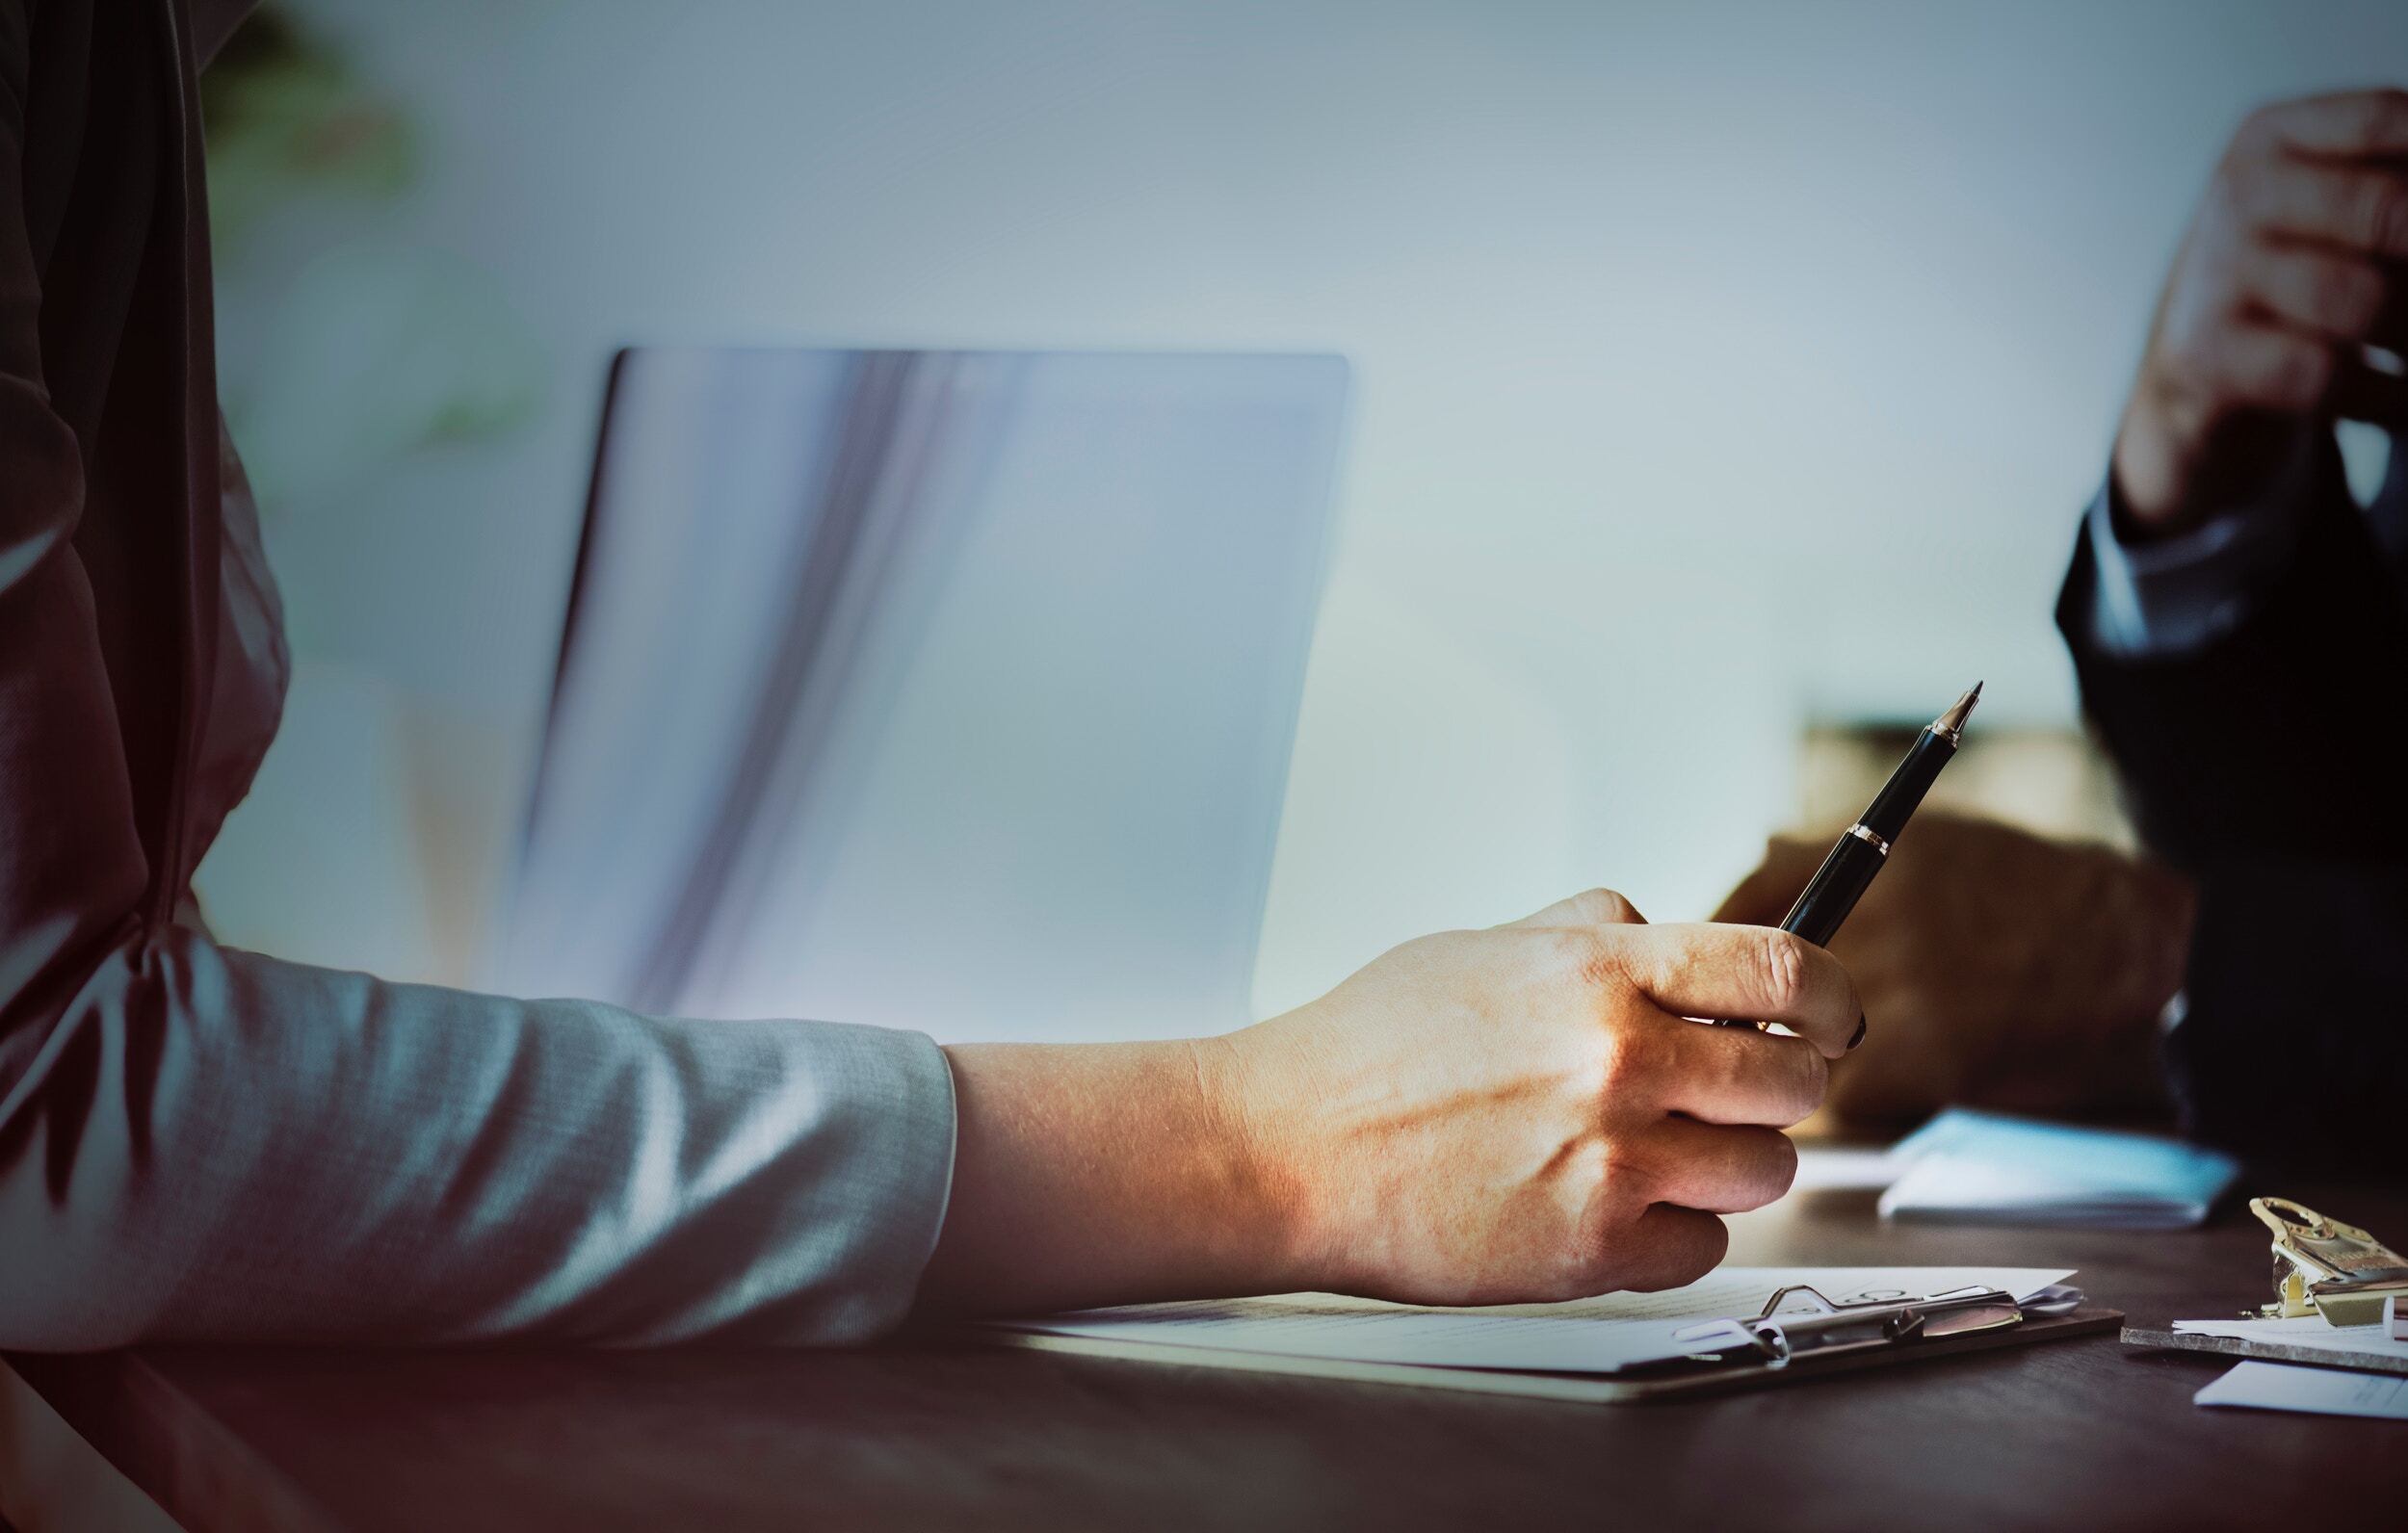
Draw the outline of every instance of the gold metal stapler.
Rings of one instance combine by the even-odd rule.
[[[2339,1222],[2286,1198],[2255,1198],[2249,1209],[2273,1232],[2275,1300],[2261,1312],[2265,1317],[2295,1317],[2317,1313],[2333,1326],[2374,1324],[2383,1321],[2387,1297],[2401,1296],[2401,1309],[2408,1309],[2408,1260],[2376,1240],[2365,1230]]]

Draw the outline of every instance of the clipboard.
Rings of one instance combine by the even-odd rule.
[[[1033,1332],[981,1330],[979,1339],[995,1344],[1072,1355],[1613,1405],[1695,1397],[1795,1384],[1878,1367],[2114,1331],[2124,1312],[2084,1304],[2078,1290],[2053,1287],[2021,1304],[2001,1289],[1963,1290],[1925,1298],[1842,1305],[1802,1285],[1777,1289],[1755,1316],[1700,1323],[1681,1334],[1699,1344],[1697,1353],[1609,1373],[1574,1373],[1357,1362],[1182,1344],[1095,1338]]]

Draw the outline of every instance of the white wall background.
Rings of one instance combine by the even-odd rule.
[[[606,354],[630,340],[791,340],[981,346],[1305,348],[1349,354],[1359,382],[1337,570],[1313,663],[1256,996],[1283,1006],[1416,930],[1505,919],[1590,882],[1615,883],[1660,918],[1702,914],[1793,810],[1795,732],[1807,717],[1927,715],[1981,676],[1988,719],[2065,720],[2073,693],[2048,615],[2078,508],[2092,490],[2162,265],[2226,133],[2250,103],[2275,93],[2408,79],[2408,8],[2393,4],[1702,5],[805,0],[309,0],[296,8],[421,120],[426,172],[402,202],[348,218],[297,218],[223,301],[230,387],[253,414],[292,395],[375,398],[376,357],[291,337],[290,302],[310,273],[379,248],[432,252],[479,273],[553,377],[532,429],[312,485],[275,508],[269,534],[308,671],[285,743],[209,873],[227,934],[303,956],[430,974],[457,972],[503,868],[549,679]]]

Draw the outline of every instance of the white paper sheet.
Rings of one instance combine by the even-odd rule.
[[[1356,1363],[1400,1364],[1441,1367],[1608,1373],[1640,1361],[1684,1355],[1670,1334],[1705,1320],[1754,1315],[1779,1287],[1808,1284],[1836,1303],[1928,1296],[1971,1286],[1995,1287],[2024,1297],[2068,1277],[2071,1269],[2002,1267],[1725,1267],[1686,1287],[1651,1294],[1620,1293],[1559,1304],[1460,1309],[1410,1307],[1324,1294],[1128,1307],[1003,1323],[1006,1329],[1102,1341],[1181,1346]]]
[[[2338,1327],[2328,1324],[2318,1315],[2281,1319],[2176,1320],[2172,1328],[2178,1332],[2260,1340],[2339,1354],[2371,1354],[2408,1359],[2408,1340],[2390,1337],[2381,1323]]]
[[[2246,1360],[2197,1392],[2194,1403],[2204,1407],[2236,1407],[2408,1420],[2408,1377],[2358,1373],[2327,1368]]]

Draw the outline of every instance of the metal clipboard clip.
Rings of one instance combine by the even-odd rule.
[[[2408,1260],[2376,1240],[2367,1231],[2339,1222],[2286,1198],[2255,1198],[2249,1209],[2273,1232],[2275,1299],[2259,1312],[2265,1317],[2301,1317],[2315,1312],[2335,1326],[2383,1323],[2387,1297],[2408,1297]]]
[[[1836,1303],[1809,1285],[1795,1285],[1776,1290],[1756,1316],[1699,1323],[1672,1333],[1675,1340],[1693,1349],[1690,1356],[1752,1354],[1767,1368],[1783,1368],[1793,1361],[1946,1338],[2017,1325],[2026,1317],[2070,1313],[2082,1302],[2081,1290],[2060,1285],[2045,1288],[2024,1303],[2002,1290],[1974,1286],[1921,1298],[1898,1296]]]

